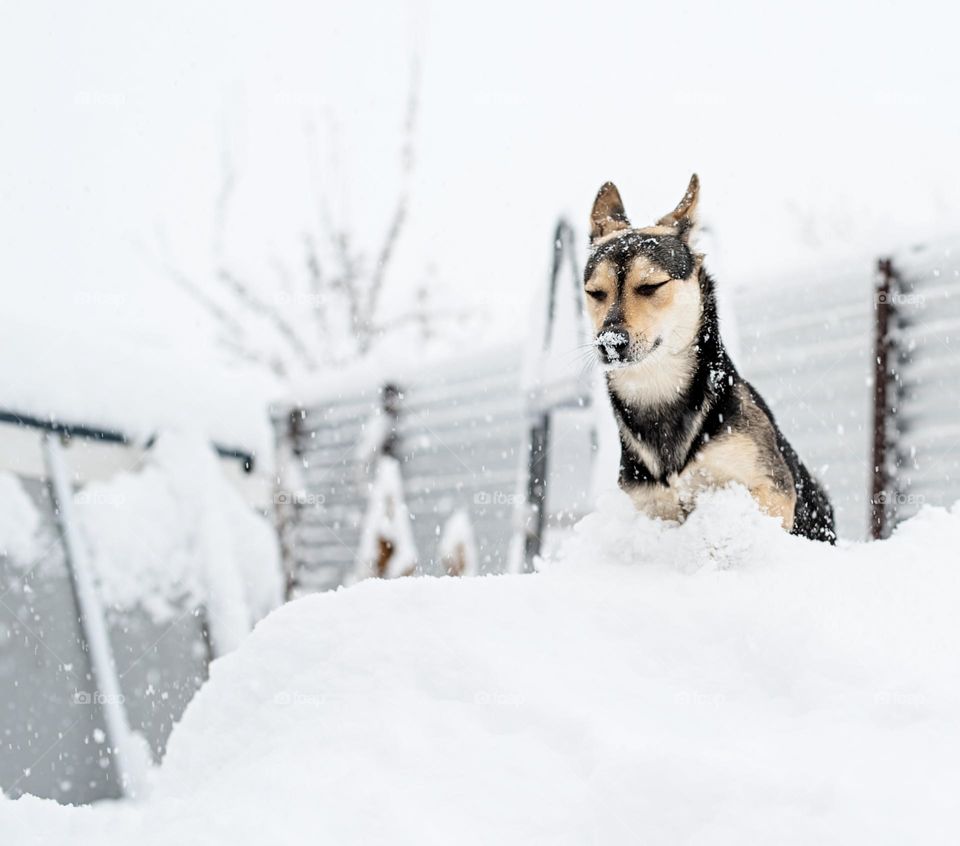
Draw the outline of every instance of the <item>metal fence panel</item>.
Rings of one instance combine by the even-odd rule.
[[[443,572],[437,545],[446,522],[458,509],[468,511],[478,548],[480,572],[500,572],[506,568],[525,459],[528,423],[516,349],[505,348],[471,359],[468,368],[457,362],[433,366],[400,385],[402,398],[392,451],[401,463],[405,495],[418,555],[418,573],[437,574]],[[302,465],[300,473],[305,489],[297,502],[298,514],[293,545],[300,589],[328,589],[344,582],[353,571],[372,479],[370,455],[364,454],[364,441],[372,436],[382,398],[379,386],[369,385],[306,409],[293,437]]]
[[[40,552],[34,561],[19,561],[0,554],[0,704],[0,789],[12,797],[27,793],[74,805],[122,795],[104,712],[103,693],[97,688],[63,545],[46,482],[20,477],[20,485],[33,502],[41,519],[38,541]],[[156,622],[141,608],[107,610],[109,638],[119,678],[123,709],[131,728],[147,740],[155,761],[162,757],[169,734],[207,673],[209,656],[201,609],[187,609],[167,622]]]
[[[895,305],[903,325],[897,342],[902,354],[903,407],[899,410],[900,452],[903,457],[898,474],[896,513],[899,520],[916,512],[923,504],[950,505],[960,498],[960,249],[948,241],[900,252],[892,260],[903,281],[903,289]]]
[[[778,424],[810,470],[826,485],[836,512],[839,536],[858,540],[866,538],[869,512],[870,454],[872,431],[873,278],[869,260],[846,267],[822,269],[808,278],[777,280],[739,293],[736,312],[742,350],[737,364],[742,375],[759,390],[773,412]]]
[[[39,558],[27,563],[0,556],[0,681],[4,693],[0,709],[0,788],[12,797],[27,793],[72,804],[120,796],[119,782],[107,746],[106,730],[79,621],[72,585],[46,485],[36,480],[20,480],[24,490],[34,502],[42,520]]]

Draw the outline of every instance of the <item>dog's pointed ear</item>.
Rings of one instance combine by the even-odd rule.
[[[618,189],[612,182],[606,182],[600,189],[595,200],[591,214],[591,242],[619,230],[626,229],[630,227]]]
[[[672,226],[678,229],[680,237],[686,240],[696,223],[696,212],[699,195],[699,179],[695,172],[691,177],[687,190],[680,202],[674,210],[661,218],[657,223],[661,225]]]

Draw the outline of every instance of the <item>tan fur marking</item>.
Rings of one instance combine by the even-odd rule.
[[[602,314],[595,326],[597,331],[613,301],[617,290],[617,275],[616,268],[610,260],[606,260],[599,263],[585,285],[585,290],[602,290],[608,294],[607,302],[598,303],[589,297],[588,302],[600,307]]]
[[[628,271],[622,302],[626,325],[633,336],[644,338],[649,345],[660,333],[662,321],[678,305],[677,297],[684,280],[671,280],[669,275],[661,270],[647,258],[640,255],[633,263]],[[635,287],[642,285],[657,284],[661,282],[667,282],[652,295],[636,294]]]
[[[671,477],[666,485],[644,485],[627,489],[637,508],[652,516],[663,519],[682,520],[691,510],[699,493],[707,487],[718,487],[734,482],[744,485],[766,513],[780,518],[786,530],[793,529],[796,495],[792,485],[787,491],[775,484],[763,459],[763,451],[754,439],[743,433],[734,431],[706,444],[682,472]]]
[[[591,237],[593,241],[618,231],[628,229],[630,225],[625,213],[622,201],[618,190],[613,183],[607,182],[600,189],[595,200],[591,215]]]
[[[649,351],[659,337],[662,345],[651,354],[659,366],[644,367],[644,361],[639,361],[635,366],[642,369],[635,375],[650,380],[654,395],[663,395],[662,387],[676,386],[684,375],[689,376],[685,354],[682,362],[669,362],[668,358],[685,352],[695,340],[702,315],[701,294],[697,278],[702,257],[696,256],[694,270],[688,279],[674,281],[646,256],[638,256],[629,268],[621,304],[624,314],[624,323],[639,359]],[[616,269],[610,261],[602,261],[586,282],[585,290],[602,290],[608,294],[606,300],[600,303],[587,295],[587,310],[595,333],[599,334],[609,310],[615,305],[617,296]],[[655,284],[668,282],[652,295],[638,294],[635,289],[641,285]]]
[[[789,492],[784,492],[770,484],[766,484],[749,490],[764,511],[772,516],[779,517],[784,527],[788,531],[792,530],[794,524],[796,501],[796,490],[791,488]]]

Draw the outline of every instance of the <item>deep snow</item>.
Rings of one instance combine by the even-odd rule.
[[[609,496],[537,575],[376,581],[295,601],[270,614],[238,649],[220,660],[176,729],[148,795],[135,804],[70,809],[30,797],[0,803],[0,830],[10,844],[295,843],[851,843],[956,842],[958,827],[956,788],[960,754],[960,572],[960,510],[926,509],[885,542],[832,548],[785,535],[739,488],[706,494],[687,523],[677,528],[639,516],[622,496]]]

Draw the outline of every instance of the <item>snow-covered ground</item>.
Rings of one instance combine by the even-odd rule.
[[[146,844],[593,843],[950,843],[959,835],[956,791],[960,752],[960,510],[926,509],[885,542],[832,548],[788,536],[739,489],[708,493],[687,523],[677,528],[648,520],[619,495],[606,499],[537,575],[376,581],[290,603],[266,618],[238,650],[219,660],[175,732],[148,794],[134,803],[70,809],[29,797],[0,803],[0,828],[5,843]]]

